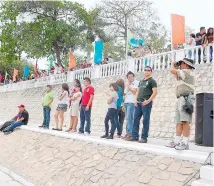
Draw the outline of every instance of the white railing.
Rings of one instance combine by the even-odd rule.
[[[91,78],[93,77],[92,72],[93,74],[93,67],[88,68],[84,69],[76,70],[74,74],[74,79],[77,79],[82,80],[86,77]]]
[[[100,68],[100,78],[102,77],[106,77],[119,75],[126,74],[128,70],[128,65],[127,61],[119,61],[121,62],[117,62],[103,65],[99,66]]]
[[[130,71],[134,72],[134,73],[138,72],[142,72],[146,66],[150,66],[155,70],[160,70],[167,69],[171,67],[171,62],[175,60],[180,60],[184,58],[184,57],[188,57],[194,60],[195,64],[201,64],[207,63],[214,62],[213,55],[211,55],[211,49],[214,50],[214,44],[204,47],[200,46],[183,49],[166,52],[158,54],[153,54],[145,57],[139,58],[129,58],[128,60],[102,65],[100,65],[84,69],[81,69],[64,73],[39,78],[35,80],[31,80],[0,86],[0,92],[10,91],[14,91],[37,87],[42,87],[51,84],[51,85],[64,83],[71,82],[75,79],[83,80],[86,76],[92,79],[99,78],[103,78],[111,76],[123,75]]]
[[[211,45],[204,47],[200,46],[185,48],[186,49],[175,50],[158,54],[154,54],[141,58],[135,58],[135,72],[139,72],[144,70],[145,66],[149,66],[156,70],[166,69],[171,67],[171,62],[173,61],[177,61],[183,59],[184,57],[191,58],[197,66],[197,64],[202,64],[206,63],[213,62],[213,53],[211,56],[211,50],[213,50],[214,48],[214,44],[211,44]]]

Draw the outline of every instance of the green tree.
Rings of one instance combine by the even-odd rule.
[[[87,37],[98,32],[102,33],[103,31],[94,26],[95,20],[90,17],[95,15],[96,11],[87,12],[83,6],[77,3],[66,1],[12,1],[10,2],[3,2],[2,5],[1,16],[1,20],[3,23],[2,27],[6,29],[5,25],[8,25],[8,33],[12,34],[13,38],[16,38],[14,45],[21,51],[25,51],[29,57],[37,58],[42,57],[46,57],[54,53],[56,60],[59,65],[63,66],[62,62],[65,61],[64,59],[68,52],[71,47],[73,51],[78,48],[82,46],[82,44],[87,42]],[[12,26],[12,22],[8,23],[8,19],[11,19],[11,13],[15,19],[19,18],[19,22],[14,26],[14,32],[9,32]],[[26,17],[30,17],[30,20],[26,21]]]
[[[131,1],[127,0],[123,1],[106,0],[98,6],[102,9],[100,16],[103,20],[109,24],[106,31],[112,35],[115,39],[115,43],[116,43],[122,40],[123,44],[123,50],[125,53],[125,46],[127,46],[127,34],[128,28],[133,34],[134,32],[135,37],[144,38],[151,46],[153,51],[160,52],[160,49],[164,47],[166,43],[164,43],[166,36],[165,29],[159,22],[159,20],[155,13],[154,9],[152,7],[152,2],[147,0],[143,0]],[[154,30],[155,25],[162,29],[163,34],[159,37],[160,30],[156,29]],[[111,31],[114,30],[114,32]]]

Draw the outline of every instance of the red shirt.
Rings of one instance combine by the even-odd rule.
[[[92,95],[94,95],[94,89],[91,85],[87,87],[86,87],[83,92],[82,101],[82,106],[87,106],[88,103],[90,99],[91,94]],[[91,108],[92,106],[92,104],[88,106]]]

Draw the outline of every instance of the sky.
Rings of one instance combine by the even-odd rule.
[[[170,30],[170,14],[178,14],[184,16],[185,16],[186,25],[192,28],[196,31],[198,31],[201,26],[209,27],[214,26],[214,0],[161,0],[153,0],[153,8],[156,10],[162,24],[165,25],[167,30]],[[84,4],[87,9],[91,8],[101,1],[102,0],[75,0],[78,2]]]
[[[159,17],[161,22],[166,28],[166,29],[170,31],[171,29],[170,24],[171,26],[170,14],[177,14],[181,15],[186,17],[185,18],[186,26],[187,26],[195,30],[195,32],[198,32],[201,26],[205,26],[206,28],[213,27],[214,27],[214,0],[162,0],[153,0],[153,7],[156,11],[158,16]],[[87,9],[93,8],[96,4],[101,2],[101,0],[71,0],[83,4],[84,4]],[[40,59],[38,64],[40,68],[44,68],[46,66],[43,64],[47,63],[47,59],[42,59],[41,61]]]

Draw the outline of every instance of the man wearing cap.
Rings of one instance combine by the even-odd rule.
[[[52,86],[51,85],[47,85],[47,89],[46,89],[44,98],[43,102],[42,106],[43,104],[43,112],[44,118],[43,123],[40,127],[39,125],[40,128],[49,129],[50,117],[51,108],[53,100]]]
[[[24,105],[20,105],[19,107],[18,105],[19,111],[19,113],[16,121],[12,122],[10,126],[6,128],[3,132],[6,134],[13,132],[13,130],[17,127],[21,126],[22,125],[27,125],[29,117],[29,115],[27,111],[26,112],[25,107]]]
[[[175,120],[176,124],[176,132],[175,139],[168,144],[167,147],[174,148],[178,150],[188,150],[189,148],[188,144],[188,140],[190,133],[190,124],[192,121],[192,116],[194,100],[194,92],[195,78],[193,60],[186,58],[184,58],[184,59],[178,62],[174,62],[172,67],[171,72],[176,78],[177,79],[176,94],[177,99],[176,108]],[[183,138],[181,141],[181,136],[183,133]]]

